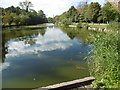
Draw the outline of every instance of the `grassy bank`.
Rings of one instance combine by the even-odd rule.
[[[94,42],[94,48],[91,52],[92,55],[89,57],[90,61],[89,59],[90,74],[96,78],[96,80],[92,83],[94,84],[92,84],[94,88],[118,88],[119,84],[118,86],[120,79],[120,75],[119,75],[120,70],[119,57],[118,59],[119,53],[118,55],[119,51],[118,44],[119,41],[118,36],[119,36],[117,32],[111,32],[107,33],[99,33],[92,36],[90,37],[93,37],[94,40],[93,44]],[[115,24],[116,26],[115,26],[111,28],[114,31],[120,30],[119,29],[115,27],[118,25],[116,24]]]

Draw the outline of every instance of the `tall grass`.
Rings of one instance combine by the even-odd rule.
[[[94,84],[92,84],[94,88],[118,88],[119,84],[118,86],[120,79],[120,71],[119,67],[120,69],[119,53],[120,52],[118,46],[119,48],[118,43],[119,41],[118,36],[119,36],[117,32],[111,32],[107,33],[100,33],[93,36],[92,36],[94,40],[94,48],[91,52],[92,55],[89,57],[90,61],[89,59],[90,74],[96,78],[96,80],[92,83]],[[115,25],[114,27],[111,28],[118,31],[118,27],[117,29]]]

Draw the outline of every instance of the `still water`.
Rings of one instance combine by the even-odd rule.
[[[47,27],[46,29],[42,30],[36,29],[38,30],[22,31],[5,31],[3,34],[3,57],[2,68],[0,68],[2,72],[2,78],[3,82],[2,84],[3,88],[36,88],[53,84],[60,83],[60,82],[83,78],[89,76],[89,71],[86,58],[91,49],[90,46],[91,46],[90,42],[89,33],[85,33],[85,31],[84,30],[80,30],[67,28]]]

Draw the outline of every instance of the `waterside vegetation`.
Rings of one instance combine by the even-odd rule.
[[[94,88],[119,88],[120,75],[119,74],[120,70],[119,67],[120,69],[119,60],[119,51],[118,47],[119,47],[118,45],[119,41],[118,36],[119,36],[117,32],[111,32],[107,33],[103,32],[105,33],[99,33],[92,36],[94,40],[93,39],[94,47],[92,51],[91,52],[91,56],[87,59],[89,59],[89,62],[90,74],[96,78],[96,80],[92,83],[94,84],[92,84]],[[112,30],[114,31],[119,30],[119,29],[113,27]]]
[[[5,42],[10,38],[23,37],[22,40],[26,39],[22,36],[27,36],[31,38],[33,36],[39,33],[42,35],[46,34],[44,33],[46,32],[41,30],[37,31],[32,29],[42,29],[46,28],[46,25],[42,23],[45,23],[50,22],[54,23],[59,26],[67,26],[72,25],[72,27],[78,27],[76,28],[71,30],[68,28],[62,31],[67,34],[72,40],[76,37],[77,38],[81,38],[82,35],[82,39],[84,43],[86,41],[94,45],[90,45],[92,46],[92,52],[91,50],[90,55],[88,58],[88,63],[90,70],[90,75],[95,77],[95,80],[92,85],[95,88],[118,88],[120,82],[120,76],[119,74],[120,70],[119,59],[119,55],[120,51],[118,47],[119,43],[119,37],[118,33],[120,28],[120,14],[112,7],[110,3],[106,3],[102,8],[99,3],[95,2],[93,2],[90,4],[84,4],[80,5],[76,8],[72,5],[70,9],[59,16],[55,16],[54,18],[49,17],[47,20],[46,16],[42,10],[41,10],[37,12],[29,8],[32,7],[32,3],[29,4],[31,5],[25,4],[29,6],[25,6],[23,2],[21,2],[20,5],[22,8],[13,6],[6,8],[1,8],[3,13],[2,12],[2,17],[1,15],[3,21],[2,25],[3,27],[16,26],[21,26],[19,30],[13,31],[14,29],[7,29],[10,31],[4,31],[0,32],[1,34],[2,32],[3,42],[3,46],[5,46]],[[94,32],[94,34],[87,33],[90,31],[84,30],[90,28],[88,27],[97,28],[102,28],[110,30],[112,30],[112,32],[104,32],[98,33]],[[34,44],[34,40],[32,43],[30,38],[27,43]],[[2,49],[6,54],[6,47]],[[98,25],[102,23],[106,25]],[[21,28],[25,28],[22,31]],[[36,25],[38,24],[43,24],[41,25]],[[97,25],[95,24],[93,23],[97,23]],[[83,29],[79,29],[81,28],[85,28]],[[3,56],[4,60],[5,56]],[[89,24],[92,23],[94,24]],[[31,30],[26,30],[29,29]]]

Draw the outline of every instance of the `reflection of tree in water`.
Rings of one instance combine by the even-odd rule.
[[[42,31],[3,31],[2,36],[2,61],[4,64],[6,56],[6,55],[8,52],[8,48],[7,41],[8,41],[15,38],[16,41],[23,41],[24,39],[25,43],[26,44],[30,44],[31,45],[35,44],[36,41],[33,39],[35,37],[40,33],[43,37],[45,33],[45,30],[40,30]]]
[[[90,34],[94,32],[90,32],[87,30],[76,29],[68,28],[63,28],[62,31],[66,33],[71,40],[72,40],[76,37],[77,38],[79,42],[86,43],[92,43],[92,39],[90,38]]]
[[[69,33],[68,31],[67,36],[70,36],[68,37],[72,40],[76,37],[76,33],[70,32]]]
[[[36,42],[36,40],[34,39],[37,35],[38,37],[38,34],[33,34],[35,35],[32,35],[21,37],[15,39],[15,41],[24,41],[24,44],[34,45]]]
[[[43,32],[42,30],[40,34],[43,36],[45,35],[45,30],[43,30]]]
[[[6,40],[6,41],[14,38],[26,36],[37,35],[40,33],[42,36],[45,34],[45,30],[33,31],[35,30],[23,30],[19,31],[3,31],[2,35],[3,35],[4,40]]]
[[[37,42],[31,38],[30,39],[25,41],[25,44],[33,45]]]

